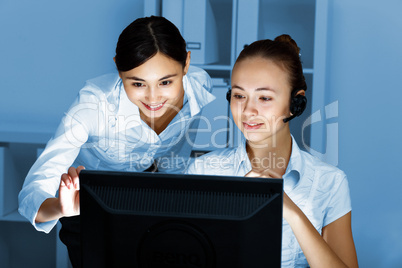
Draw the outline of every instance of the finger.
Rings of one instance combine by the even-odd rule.
[[[79,179],[77,169],[74,167],[70,167],[68,170],[68,174],[71,178],[72,179],[72,183],[75,189],[78,189],[79,185]]]
[[[69,189],[71,188],[72,182],[72,181],[69,175],[65,173],[63,175],[62,173],[60,185],[62,187],[67,187]]]
[[[82,170],[86,169],[85,168],[85,167],[81,165],[79,166],[78,166],[76,170],[78,175],[79,175]],[[77,191],[78,189],[79,191],[79,185],[80,187],[79,182],[79,176],[78,176],[77,183],[75,187]]]
[[[77,170],[78,176],[81,171],[82,170],[86,169],[85,168],[85,167],[81,165],[77,167]]]
[[[260,173],[256,172],[253,170],[250,171],[250,172],[245,175],[245,177],[259,177],[262,175]]]
[[[282,178],[282,176],[278,173],[271,170],[268,170],[268,172],[272,179],[273,178]]]

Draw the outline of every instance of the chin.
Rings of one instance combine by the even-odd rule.
[[[267,138],[262,137],[262,135],[257,133],[255,133],[245,132],[244,134],[247,140],[247,141],[258,144],[264,141]]]
[[[165,112],[166,111],[159,111],[153,112],[147,111],[147,113],[144,113],[148,116],[146,117],[158,119],[164,116]]]
[[[264,146],[264,147],[269,145],[269,143],[268,141],[270,136],[265,133],[247,132],[243,132],[244,135],[249,144],[252,145]]]

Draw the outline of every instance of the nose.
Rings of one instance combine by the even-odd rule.
[[[258,115],[258,112],[256,108],[256,104],[254,100],[252,98],[248,98],[243,104],[242,106],[243,110],[243,115],[247,116],[245,117],[250,117]]]
[[[158,103],[161,99],[161,97],[158,89],[154,87],[149,87],[148,89],[145,97],[148,102],[151,103]]]

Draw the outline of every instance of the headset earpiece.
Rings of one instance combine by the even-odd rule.
[[[285,123],[296,117],[301,115],[304,111],[306,107],[307,103],[307,98],[303,95],[299,94],[299,95],[294,96],[291,98],[290,111],[292,115],[290,117],[286,118],[283,120]]]
[[[296,116],[300,116],[302,114],[306,107],[307,102],[307,98],[305,96],[301,95],[297,95],[292,98],[291,105],[290,109],[292,114]]]
[[[229,88],[226,94],[226,98],[230,104],[231,96],[231,88]]]

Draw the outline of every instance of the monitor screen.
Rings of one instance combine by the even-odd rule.
[[[281,267],[283,180],[224,176],[186,175],[155,173],[113,172],[83,170],[80,174],[80,201],[82,257],[83,267],[138,267],[142,268],[165,267],[232,267]]]

